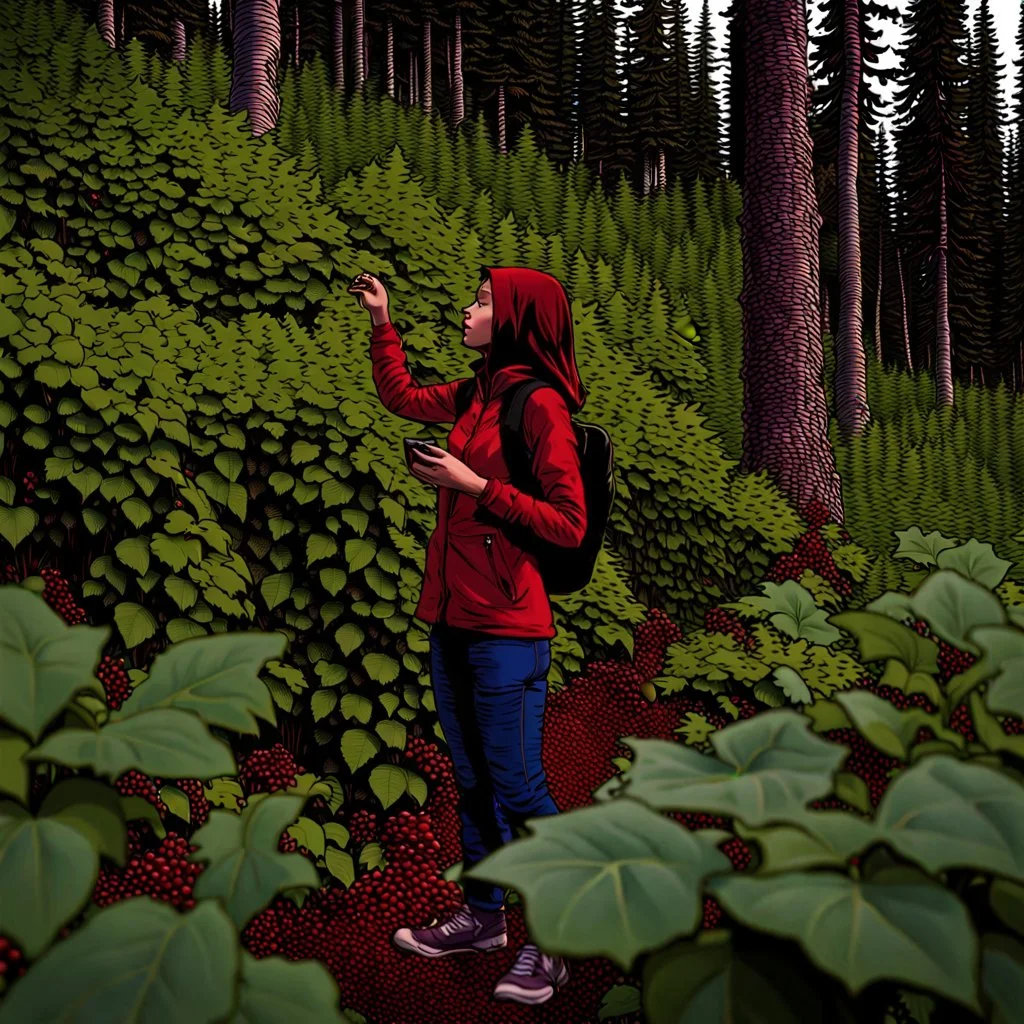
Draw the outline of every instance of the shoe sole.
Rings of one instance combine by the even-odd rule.
[[[460,953],[482,953],[505,947],[507,943],[507,933],[499,936],[483,940],[470,946],[447,949],[432,947],[418,941],[412,934],[411,929],[399,929],[393,936],[393,944],[404,950],[430,958],[437,958]]]
[[[553,984],[543,989],[535,990],[521,989],[512,981],[499,982],[494,991],[493,998],[499,1001],[512,1001],[527,1005],[538,1005],[546,1002],[552,998],[558,989],[566,984],[569,977],[568,971],[564,966]]]

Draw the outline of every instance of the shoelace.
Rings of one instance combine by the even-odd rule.
[[[541,955],[537,947],[532,944],[526,944],[521,950],[513,967],[510,973],[523,976],[528,976],[534,973]]]
[[[440,926],[440,932],[446,935],[450,934],[457,929],[473,923],[473,916],[470,910],[464,906],[448,921]]]

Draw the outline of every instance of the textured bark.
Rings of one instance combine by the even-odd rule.
[[[424,20],[423,31],[423,57],[422,66],[423,70],[422,87],[422,105],[426,114],[432,113],[433,102],[432,91],[433,62],[432,23],[429,17]]]
[[[99,0],[97,23],[101,37],[111,49],[116,48],[114,9],[113,0]]]
[[[883,292],[884,224],[880,218],[879,225],[879,238],[876,293],[874,324],[874,348],[876,359],[880,365],[883,359],[883,353],[881,336],[882,314],[882,296]]]
[[[125,31],[125,7],[122,5],[120,16],[120,41],[119,45],[123,47],[126,40]]]
[[[357,91],[363,89],[366,78],[365,31],[365,21],[364,14],[365,0],[355,0],[354,5],[353,17],[354,49],[355,53],[354,70],[354,87]]]
[[[845,62],[837,168],[839,269],[840,296],[836,353],[835,397],[838,423],[845,437],[861,434],[870,419],[866,381],[866,361],[863,340],[863,293],[860,219],[858,193],[860,97],[862,69],[860,0],[844,0],[844,32]]]
[[[300,65],[300,52],[301,32],[299,6],[296,4],[293,13],[294,56],[294,65],[297,70]]]
[[[344,9],[342,0],[335,0],[334,11],[334,41],[333,56],[335,87],[339,92],[344,92],[345,84],[344,21]]]
[[[184,61],[186,57],[186,35],[185,26],[182,20],[177,18],[172,20],[172,36],[173,40],[171,56],[173,60],[180,61]]]
[[[666,187],[666,179],[667,175],[666,162],[666,152],[664,147],[659,147],[658,154],[658,182],[657,186],[660,191],[664,191]]]
[[[461,13],[456,11],[454,21],[454,63],[452,75],[452,90],[453,94],[452,117],[453,127],[457,127],[464,118],[464,83],[462,69],[463,48],[462,43],[462,24]]]
[[[745,13],[744,52],[744,121],[745,141],[743,210],[740,218],[745,282],[740,297],[744,323],[744,433],[743,470],[750,472],[766,470],[799,511],[815,500],[822,502],[837,522],[843,522],[841,486],[829,440],[820,325],[819,261],[820,214],[817,208],[808,117],[809,91],[806,12],[803,0],[748,0]]]
[[[827,281],[823,275],[820,279],[820,331],[822,336],[830,333],[831,327],[831,317],[830,294]]]
[[[239,0],[234,19],[234,52],[230,106],[232,113],[248,110],[253,136],[259,136],[276,126],[280,108],[280,101],[277,89],[277,77],[281,46],[281,34],[279,0]]]
[[[908,309],[905,280],[904,276],[901,250],[897,247],[897,271],[900,284],[901,304],[902,335],[905,363],[908,372],[913,373],[913,364],[910,340]]]
[[[408,101],[411,106],[417,102],[416,75],[416,66],[415,53],[410,51],[408,57],[408,77],[409,89]]]
[[[499,84],[497,93],[498,109],[497,119],[498,125],[498,148],[500,153],[507,153],[505,89],[504,84]]]
[[[389,14],[386,20],[386,89],[389,96],[393,99],[395,98],[395,73],[394,32],[393,17]]]
[[[935,370],[936,400],[938,406],[952,406],[954,401],[951,368],[951,346],[949,313],[947,256],[948,248],[948,219],[945,161],[940,161],[939,239],[937,247],[936,312]]]

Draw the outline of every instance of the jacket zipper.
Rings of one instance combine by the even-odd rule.
[[[499,585],[510,601],[514,599],[512,591],[497,568],[496,562],[493,550],[493,535],[487,534],[484,539],[486,548],[492,569]]]

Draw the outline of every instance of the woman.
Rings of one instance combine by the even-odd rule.
[[[536,558],[507,537],[502,524],[511,524],[562,547],[580,546],[586,530],[586,512],[577,444],[571,417],[587,398],[576,368],[569,303],[560,282],[549,275],[524,268],[486,268],[474,302],[465,309],[463,345],[484,354],[476,363],[472,400],[456,421],[456,394],[462,380],[420,387],[409,371],[399,335],[389,320],[387,291],[377,277],[361,273],[350,287],[372,318],[371,349],[374,383],[387,410],[422,423],[454,422],[446,450],[432,446],[411,457],[416,478],[439,487],[438,524],[428,543],[423,590],[415,616],[430,625],[431,676],[438,716],[451,751],[459,790],[465,870],[512,838],[512,827],[530,818],[559,813],[550,796],[541,760],[541,739],[551,639],[557,634]],[[502,889],[476,879],[466,879],[466,903],[451,919],[432,928],[401,928],[393,936],[397,946],[428,957],[501,948],[507,944]],[[498,435],[503,392],[516,382],[533,377],[552,385],[530,394],[523,413],[523,437],[534,454],[532,468],[541,497],[512,487]],[[546,1002],[569,977],[563,958],[544,955],[529,943],[494,990],[495,998],[534,1004]]]

